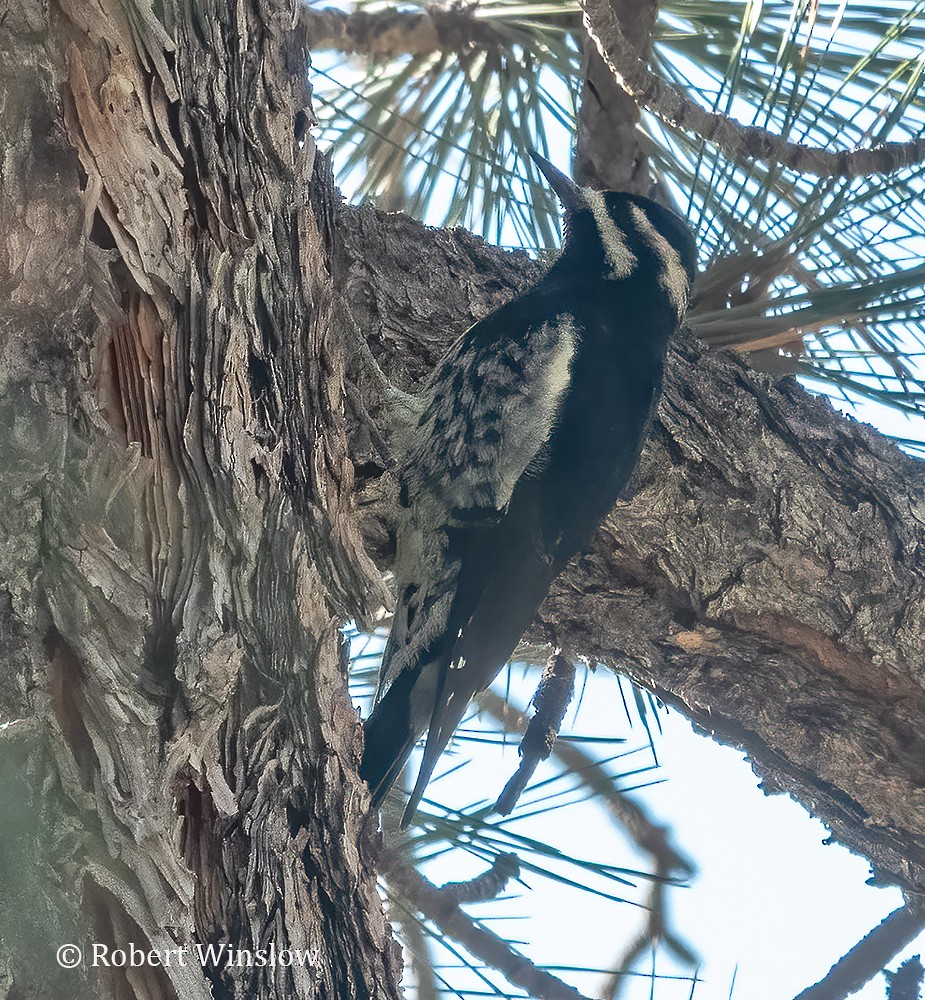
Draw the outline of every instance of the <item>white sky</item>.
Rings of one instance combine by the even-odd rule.
[[[870,887],[868,862],[837,845],[825,845],[826,828],[786,795],[765,796],[743,753],[698,734],[682,715],[663,709],[649,721],[659,765],[654,769],[647,733],[632,707],[628,718],[617,680],[609,670],[580,672],[576,696],[562,728],[562,735],[593,736],[603,742],[584,746],[589,755],[605,758],[625,754],[610,770],[628,776],[615,783],[645,808],[653,822],[670,828],[672,845],[699,868],[686,887],[669,888],[670,925],[702,958],[695,998],[744,998],[750,1000],[787,1000],[825,975],[832,964],[902,902],[899,890]],[[599,996],[601,974],[574,970],[611,968],[640,927],[648,883],[633,877],[634,886],[616,885],[562,862],[545,862],[524,846],[511,845],[523,860],[627,900],[623,904],[562,884],[535,872],[525,872],[522,883],[511,883],[503,898],[467,907],[468,912],[511,940],[537,964],[560,967],[556,973],[590,997]],[[578,786],[566,777],[538,794],[527,788],[516,813],[499,827],[559,849],[566,855],[629,869],[648,870],[648,863],[594,800],[569,804],[574,795],[553,811],[522,818],[542,796]],[[495,798],[517,765],[516,738],[504,746],[467,740],[458,740],[441,762],[426,795],[446,808],[463,809]],[[423,870],[436,883],[463,880],[482,873],[489,865],[462,846],[429,862]],[[691,971],[662,948],[655,957],[655,972],[659,977],[653,995],[660,1000],[688,1000]],[[539,676],[538,668],[513,667],[496,681],[495,689],[522,706],[529,701]],[[482,995],[489,987],[438,947],[437,960],[457,967],[441,971],[461,996]],[[651,995],[652,956],[637,965],[623,1000],[647,1000]],[[486,715],[463,722],[465,734],[497,735],[498,725]],[[883,1000],[886,985],[879,975],[857,996],[865,1000]],[[564,772],[552,762],[540,767],[531,785]],[[890,966],[908,955],[925,952],[925,934]],[[414,758],[404,778],[411,781],[417,767]],[[501,977],[489,977],[506,990]],[[602,741],[624,739],[622,746]]]

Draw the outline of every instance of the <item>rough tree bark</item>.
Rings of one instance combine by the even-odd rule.
[[[2,20],[3,215],[0,488],[2,492],[2,899],[0,962],[12,995],[179,997],[397,996],[398,966],[363,835],[368,799],[355,774],[361,739],[345,688],[338,625],[380,601],[380,576],[363,552],[350,511],[352,479],[344,419],[344,355],[333,318],[335,303],[328,263],[331,186],[314,183],[305,39],[295,30],[299,5],[281,2],[124,4],[65,1],[7,4]],[[54,948],[68,941],[167,951],[197,944],[307,952],[306,964],[237,965],[221,960],[203,969],[192,953],[159,967],[59,970]]]
[[[8,996],[182,997],[397,996],[398,961],[375,889],[376,842],[356,772],[360,738],[344,683],[337,627],[350,614],[370,613],[383,598],[379,574],[365,554],[351,502],[355,464],[369,480],[381,470],[378,435],[349,388],[360,376],[346,308],[396,382],[411,388],[457,332],[536,276],[536,265],[458,233],[431,232],[407,219],[340,207],[310,138],[305,46],[294,5],[268,0],[193,5],[24,0],[7,8],[0,40],[2,172],[0,413],[0,568],[0,983]],[[923,467],[800,391],[684,341],[673,356],[670,384],[630,502],[624,503],[544,605],[534,639],[553,627],[572,649],[622,666],[726,738],[740,742],[775,785],[794,792],[888,878],[918,892],[924,887],[922,779]],[[55,947],[90,941],[165,950],[205,944],[309,951],[307,966],[177,963],[161,968],[59,970]]]
[[[619,85],[589,38],[582,31],[577,36],[582,38],[585,76],[581,97],[577,126],[574,176],[580,183],[604,190],[623,190],[649,196],[652,186],[648,157],[642,149],[637,128],[640,118],[639,107]],[[628,41],[639,55],[648,62],[652,44],[652,35],[658,12],[658,0],[613,0],[614,13]]]

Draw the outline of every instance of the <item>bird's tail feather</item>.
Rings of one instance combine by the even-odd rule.
[[[423,757],[413,790],[403,812],[401,823],[403,829],[411,822],[419,805],[426,787],[430,781],[440,757],[453,736],[468,707],[469,699],[451,698],[447,700],[442,699],[435,706],[434,718],[428,732]]]
[[[378,702],[364,725],[364,751],[359,775],[367,782],[370,789],[373,807],[379,806],[404,766],[420,734],[414,727],[410,716],[411,690],[417,678],[415,672],[407,672],[397,678]]]
[[[443,727],[442,722],[445,715],[444,693],[446,686],[446,676],[449,665],[449,658],[445,657],[443,663],[439,664],[439,671],[433,709],[428,728],[428,733],[422,760],[414,786],[403,813],[401,823],[402,830],[408,826],[415,813],[438,760],[447,742],[440,743],[440,738]]]

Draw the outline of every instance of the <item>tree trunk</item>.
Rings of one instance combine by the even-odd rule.
[[[325,161],[315,155],[297,4],[256,0],[225,4],[20,2],[8,8],[0,35],[3,128],[0,401],[0,567],[0,802],[0,995],[152,997],[397,997],[399,962],[375,887],[376,833],[356,771],[361,739],[345,688],[338,624],[385,601],[380,575],[365,552],[352,505],[354,465],[369,486],[381,471],[379,409],[359,406],[351,386],[364,378],[353,322],[397,382],[411,388],[458,332],[538,274],[524,254],[506,255],[463,233],[431,232],[407,219],[337,206]],[[560,642],[627,670],[724,737],[746,746],[759,770],[803,800],[887,879],[923,889],[922,697],[923,467],[787,382],[775,382],[684,340],[673,356],[669,386],[630,501],[619,506],[589,553],[573,564],[542,609],[534,639],[555,628]],[[54,950],[67,942],[155,950],[167,959],[134,967],[58,967]],[[266,950],[266,966],[227,952],[203,966],[194,947]],[[298,949],[305,964],[280,962],[283,949]]]
[[[254,1],[235,4],[93,4],[64,0],[60,4],[18,3],[3,18],[3,330],[0,465],[3,496],[2,869],[1,963],[10,995],[154,997],[332,997],[396,996],[400,964],[385,922],[369,857],[365,792],[356,775],[361,740],[344,682],[339,623],[378,601],[381,578],[361,548],[350,513],[352,472],[346,449],[343,352],[333,322],[334,296],[328,267],[331,183],[315,181],[304,41],[293,29],[299,4]],[[112,949],[156,949],[161,964],[94,969],[90,941]],[[86,946],[81,969],[59,970],[54,949],[69,941]],[[203,965],[193,948],[264,949],[266,962],[225,952]]]

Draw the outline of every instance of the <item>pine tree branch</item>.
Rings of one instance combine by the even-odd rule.
[[[886,964],[913,940],[925,927],[925,915],[920,904],[907,903],[889,915],[834,965],[823,979],[800,993],[795,1000],[839,1000],[856,992],[883,969]]]
[[[646,908],[643,927],[614,965],[614,970],[602,990],[602,1000],[616,1000],[628,982],[627,974],[647,948],[659,943],[675,955],[680,962],[695,966],[697,958],[690,946],[669,927],[666,893],[667,883],[674,877],[686,878],[695,873],[695,866],[670,844],[670,831],[654,822],[640,805],[615,787],[614,780],[603,767],[576,744],[560,739],[555,741],[552,752],[556,759],[578,778],[595,800],[605,804],[615,822],[635,843],[639,849],[648,853],[652,859],[654,876],[644,904]],[[524,732],[526,725],[518,710],[502,697],[489,689],[479,695],[479,705],[501,723],[519,732]]]
[[[457,904],[479,902],[496,898],[504,889],[510,879],[520,877],[520,863],[517,855],[510,853],[502,853],[497,855],[492,865],[486,872],[467,881],[444,884],[440,890],[443,895]]]
[[[397,852],[390,849],[382,849],[379,870],[390,886],[397,891],[426,918],[430,920],[445,934],[465,947],[471,954],[502,974],[512,985],[520,987],[537,1000],[588,1000],[584,995],[534,964],[506,941],[481,925],[462,911],[456,901],[422,875]]]
[[[640,144],[637,128],[641,107],[616,79],[593,42],[581,31],[581,42],[584,52],[584,81],[576,129],[575,178],[579,183],[603,190],[620,190],[649,195],[652,185],[647,156]],[[648,61],[658,8],[658,0],[614,0],[614,14],[621,27],[622,35],[644,65]]]
[[[759,159],[773,161],[799,173],[822,177],[854,177],[888,173],[925,161],[925,137],[902,142],[887,142],[872,148],[836,151],[790,142],[761,128],[744,126],[725,114],[705,111],[679,89],[653,73],[628,42],[620,27],[609,0],[581,0],[585,26],[618,83],[639,103],[671,125],[693,132],[722,149],[731,158]]]

